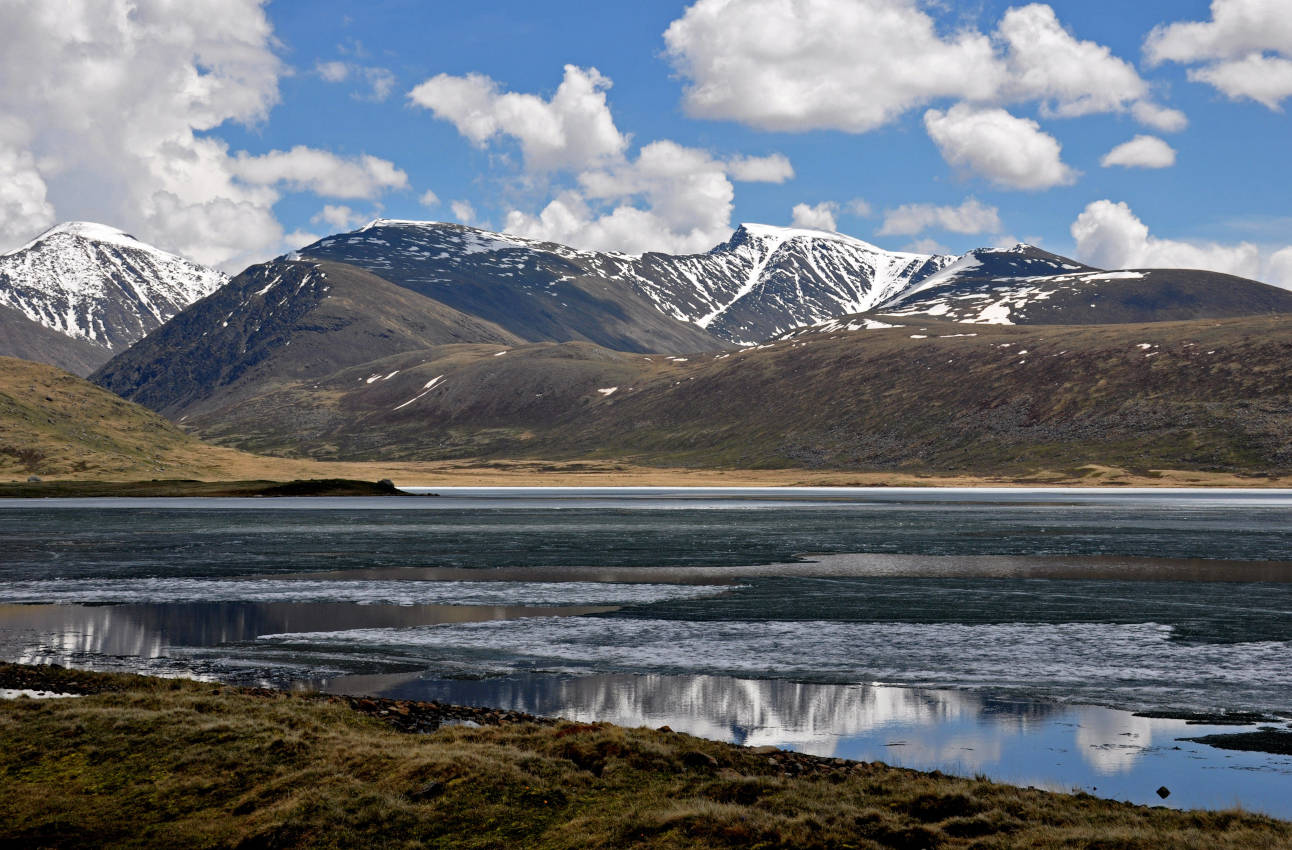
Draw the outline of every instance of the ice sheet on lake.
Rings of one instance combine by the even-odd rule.
[[[229,602],[339,602],[394,605],[604,605],[637,604],[712,596],[728,591],[728,586],[587,582],[404,581],[255,580],[150,578],[142,579],[95,579],[0,582],[0,598],[8,603],[31,604],[103,604]]]
[[[608,618],[549,618],[403,629],[373,629],[263,637],[266,642],[378,648],[412,658],[466,654],[494,672],[534,669],[576,673],[625,671],[725,675],[793,680],[977,688],[1054,696],[1074,701],[1130,707],[1167,706],[1218,709],[1286,710],[1292,683],[1292,644],[1280,642],[1228,644],[1189,644],[1173,640],[1171,628],[1155,624],[995,624],[987,625],[835,622],[694,622]]]

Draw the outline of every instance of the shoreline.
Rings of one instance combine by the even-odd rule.
[[[1028,489],[1083,492],[1184,491],[1271,491],[1292,488],[1292,477],[1267,477],[1166,470],[1147,475],[1105,469],[1098,474],[1064,477],[1041,474],[1025,476],[949,476],[797,470],[676,469],[586,467],[582,464],[549,465],[538,463],[496,464],[452,464],[438,463],[392,464],[368,463],[318,463],[312,467],[296,464],[286,470],[260,468],[254,478],[214,470],[205,478],[106,479],[101,477],[49,476],[37,481],[0,481],[0,498],[173,497],[387,496],[414,495],[410,490],[466,490],[474,488],[540,489],[556,491],[572,488],[686,488],[724,490],[763,488],[791,491],[798,488],[851,490],[867,488],[916,491],[941,489],[990,490]]]
[[[1178,810],[894,767],[764,747],[740,747],[675,732],[531,717],[524,714],[416,701],[288,693],[205,682],[0,664],[0,684],[88,694],[76,699],[0,701],[0,787],[0,838],[49,846],[73,846],[92,835],[105,842],[129,837],[142,846],[192,843],[361,846],[371,842],[433,837],[454,846],[621,846],[642,842],[654,846],[841,846],[871,842],[892,846],[1080,846],[1115,833],[1131,846],[1292,847],[1292,822],[1240,811]]]

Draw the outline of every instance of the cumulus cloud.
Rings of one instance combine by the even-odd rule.
[[[942,206],[931,204],[908,204],[886,210],[879,235],[913,235],[936,229],[965,234],[1000,233],[1003,229],[997,208],[986,205],[971,196],[957,206]]]
[[[450,210],[459,223],[466,225],[475,225],[478,221],[477,213],[474,207],[469,201],[463,200],[455,200],[450,203]]]
[[[581,167],[620,156],[629,142],[616,128],[605,96],[612,83],[595,69],[566,65],[564,79],[550,100],[528,93],[500,92],[499,84],[487,76],[472,73],[463,77],[440,74],[420,84],[408,94],[412,103],[430,110],[436,117],[453,123],[460,133],[481,147],[498,136],[508,136],[519,142],[527,167],[538,172]]]
[[[1157,27],[1145,38],[1144,56],[1151,65],[1172,62],[1189,65],[1204,63],[1203,67],[1191,69],[1188,75],[1191,80],[1210,84],[1232,99],[1249,98],[1277,111],[1283,100],[1292,95],[1292,20],[1285,0],[1213,0],[1209,21],[1183,21]]]
[[[791,213],[793,226],[811,228],[829,231],[837,231],[836,215],[838,210],[838,204],[833,202],[823,202],[815,205],[809,205],[805,203],[796,204],[792,209]]]
[[[284,233],[272,210],[283,189],[298,185],[289,177],[269,176],[251,157],[231,155],[227,143],[209,132],[228,121],[251,125],[264,120],[278,99],[278,81],[283,69],[262,0],[101,0],[90,2],[6,4],[0,44],[0,172],[0,239],[27,239],[56,217],[101,219],[167,249],[231,270],[282,250]],[[358,168],[380,182],[383,168],[360,162]],[[263,179],[244,179],[242,166],[254,168]],[[300,185],[322,185],[322,177]]]
[[[849,200],[845,206],[846,211],[858,217],[867,218],[874,214],[872,205],[868,201],[860,197]]]
[[[368,217],[344,205],[326,205],[310,219],[313,224],[326,223],[336,232],[347,231],[352,229],[368,220]]]
[[[670,61],[688,81],[683,100],[688,113],[698,117],[735,120],[766,130],[797,131],[828,128],[861,133],[883,125],[909,110],[941,97],[989,99],[1000,85],[1004,71],[987,35],[965,31],[945,38],[938,33],[933,20],[908,0],[747,0],[738,4],[725,0],[700,0],[669,26],[664,36]]]
[[[1189,70],[1188,77],[1191,81],[1208,83],[1226,95],[1232,100],[1252,99],[1275,111],[1281,111],[1281,101],[1292,95],[1292,60],[1276,57],[1253,54],[1242,59],[1215,63],[1202,68]]]
[[[478,73],[462,76],[438,75],[415,87],[409,95],[411,101],[454,125],[465,138],[484,148],[510,139],[520,146],[525,188],[543,190],[545,198],[537,212],[513,208],[505,213],[504,229],[518,235],[596,250],[632,252],[661,251],[688,253],[707,250],[730,236],[734,189],[732,181],[782,182],[793,177],[793,166],[783,154],[720,159],[708,151],[661,139],[644,144],[633,154],[629,149],[629,137],[617,128],[606,97],[612,83],[595,69],[566,66],[563,81],[549,100],[532,94],[503,91],[497,82]]]
[[[1070,231],[1076,243],[1077,255],[1083,261],[1102,268],[1188,268],[1218,271],[1292,287],[1292,245],[1267,254],[1250,241],[1231,244],[1163,239],[1151,235],[1149,227],[1125,204],[1104,199],[1089,204],[1072,225]]]
[[[1019,8],[1010,8],[998,23],[997,36],[1006,46],[1005,54],[1008,72],[1001,94],[1008,99],[1041,101],[1043,112],[1066,117],[1125,111],[1131,104],[1145,100],[1149,96],[1148,86],[1129,63],[1114,56],[1109,48],[1090,41],[1080,41],[1064,28],[1050,6],[1036,3]]]
[[[1064,28],[1050,6],[1037,3],[1008,10],[992,35],[966,28],[941,34],[933,18],[910,0],[699,0],[669,26],[664,36],[670,61],[685,79],[684,106],[696,117],[738,121],[765,130],[798,131],[825,129],[866,133],[934,100],[951,99],[985,104],[1038,101],[1047,115],[1068,116],[1135,110],[1136,119],[1180,124],[1183,115],[1152,103],[1149,87],[1130,64],[1095,42],[1079,40]]]
[[[374,199],[390,189],[402,189],[408,186],[408,176],[389,161],[368,155],[347,160],[325,151],[299,146],[287,151],[274,151],[258,156],[239,154],[232,163],[232,172],[247,184],[270,185],[280,184],[297,191],[309,191],[325,197]]]
[[[327,62],[318,62],[315,67],[316,73],[327,82],[338,83],[345,81],[350,75],[350,70],[351,66],[347,63],[342,61],[331,61]]]
[[[1174,166],[1176,159],[1176,151],[1160,138],[1147,135],[1137,135],[1132,139],[1115,147],[1101,158],[1100,163],[1103,167],[1120,166],[1130,168],[1160,169]]]
[[[54,207],[46,200],[46,185],[35,165],[33,157],[25,151],[7,148],[0,144],[0,245],[7,243],[18,243],[55,223]]]
[[[1016,117],[1000,108],[979,109],[965,104],[958,104],[946,111],[932,109],[925,113],[924,122],[926,130],[950,165],[984,176],[995,186],[1011,189],[1038,190],[1073,183],[1078,173],[1061,161],[1061,144],[1053,137],[1043,132],[1035,121]]]
[[[514,211],[508,214],[506,230],[520,235],[563,242],[591,249],[635,253],[654,250],[688,254],[707,250],[730,236],[730,219],[735,192],[724,164],[706,152],[662,139],[642,147],[635,159],[625,159],[608,168],[582,172],[577,176],[578,189],[562,193],[536,216]]]
[[[439,205],[440,199],[434,191],[427,189],[419,198],[419,202],[423,207],[431,208]]]
[[[1135,118],[1139,123],[1163,132],[1173,133],[1182,131],[1188,127],[1188,118],[1182,111],[1165,107],[1150,102],[1142,101],[1133,105],[1132,112]]]
[[[782,154],[777,153],[762,157],[748,156],[732,158],[728,162],[728,171],[732,179],[743,182],[782,183],[793,178],[795,174],[790,160]]]

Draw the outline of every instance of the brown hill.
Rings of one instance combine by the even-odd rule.
[[[817,332],[737,352],[686,358],[614,353],[586,344],[519,346],[449,346],[391,356],[316,380],[285,383],[232,403],[205,403],[188,421],[217,442],[260,451],[334,459],[435,459],[468,457],[622,458],[661,465],[882,470],[990,474],[1109,465],[1134,469],[1171,468],[1263,474],[1292,468],[1292,338],[1286,316],[1095,326],[990,326],[929,322],[882,330]]]

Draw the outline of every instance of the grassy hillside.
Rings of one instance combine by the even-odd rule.
[[[1043,469],[1082,475],[1084,466],[1115,466],[1133,470],[1180,469],[1259,475],[1292,471],[1292,337],[1286,317],[1276,316],[1136,325],[1057,327],[961,325],[926,321],[886,330],[804,334],[746,351],[686,358],[619,354],[585,344],[520,347],[456,346],[397,355],[306,383],[280,386],[189,420],[215,441],[258,451],[329,459],[588,458],[677,466],[875,470],[931,474],[1020,475]]]
[[[1292,846],[1292,824],[1242,812],[1181,812],[887,767],[707,741],[671,732],[529,719],[515,715],[382,701],[321,699],[186,681],[148,679],[0,665],[0,687],[44,687],[90,695],[60,700],[0,700],[0,845],[34,847],[128,846],[548,848],[991,848],[1276,848]],[[436,727],[408,720],[430,714],[474,719],[480,727],[454,726],[420,735],[395,730]]]

